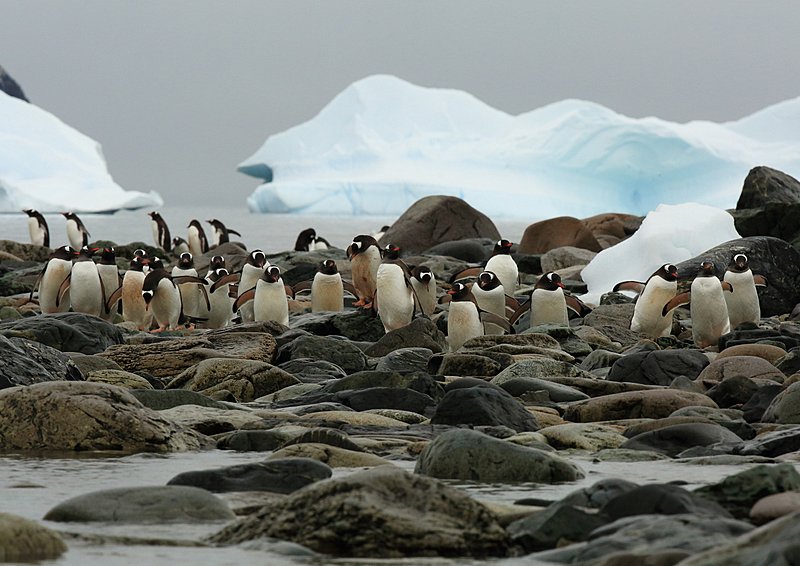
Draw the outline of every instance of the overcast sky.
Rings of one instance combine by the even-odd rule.
[[[236,165],[253,153],[270,135],[312,118],[326,103],[353,81],[377,73],[393,74],[419,85],[464,89],[497,108],[515,115],[567,97],[591,100],[633,117],[652,115],[676,121],[736,119],[771,104],[800,95],[800,11],[795,0],[760,2],[710,0],[602,2],[521,1],[267,0],[0,0],[0,64],[17,80],[30,100],[101,143],[113,176],[125,189],[160,192],[170,206],[190,197],[194,204],[243,204],[258,182],[235,171]]]

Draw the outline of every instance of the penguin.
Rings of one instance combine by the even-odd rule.
[[[311,287],[311,292],[312,312],[337,311],[342,311],[344,307],[344,283],[338,270],[336,263],[333,259],[328,259],[321,262],[315,275]]]
[[[516,293],[517,286],[519,281],[519,273],[517,264],[511,255],[512,243],[505,239],[500,239],[494,246],[492,255],[487,262],[483,271],[489,271],[495,274],[504,288],[506,294],[512,296]]]
[[[117,265],[115,251],[113,247],[105,247],[101,252],[100,261],[96,264],[97,270],[103,286],[104,296],[107,298],[114,294],[117,289],[121,287],[121,279]],[[113,312],[108,308],[105,302],[100,317],[109,321],[113,319]]]
[[[265,268],[255,287],[245,291],[236,300],[233,306],[234,313],[250,300],[254,301],[254,320],[259,321],[274,321],[287,326],[289,321],[288,312],[288,303],[285,286],[281,277],[281,271],[278,266],[270,265]]]
[[[200,290],[196,284],[192,283],[184,283],[177,286],[181,297],[184,314],[190,317],[201,317],[200,302]],[[179,257],[177,265],[173,266],[171,273],[172,278],[186,276],[197,277],[198,275],[194,265],[192,253],[184,252]]]
[[[434,312],[437,302],[436,292],[437,288],[435,276],[431,270],[425,266],[415,266],[411,271],[411,284],[415,294],[416,306],[424,316],[431,316]]]
[[[153,318],[152,313],[147,307],[142,294],[143,285],[145,278],[144,267],[147,260],[135,255],[129,264],[129,268],[124,274],[121,287],[111,294],[106,305],[106,310],[112,313],[121,299],[123,320],[134,323],[139,331],[148,331],[152,325]]]
[[[295,251],[316,251],[329,249],[330,245],[328,241],[323,238],[317,236],[316,231],[311,227],[300,232],[296,240],[294,248]]]
[[[58,248],[52,253],[31,292],[30,301],[38,285],[38,297],[42,314],[49,314],[68,311],[70,307],[70,295],[68,290],[59,298],[59,291],[63,283],[68,280],[73,266],[72,261],[76,250],[66,245]]]
[[[505,317],[506,313],[506,296],[504,288],[498,277],[493,272],[484,270],[479,276],[475,284],[472,285],[471,291],[476,300],[477,305],[483,310],[494,314],[501,317]],[[504,333],[503,327],[495,324],[487,323],[485,326],[484,334],[489,335],[500,335]]]
[[[229,236],[231,233],[241,237],[241,234],[235,230],[226,227],[224,223],[216,219],[206,220],[213,228],[213,247],[230,241]]]
[[[615,285],[612,291],[634,291],[639,294],[634,307],[634,313],[629,327],[633,331],[654,338],[670,335],[672,327],[673,311],[662,313],[663,306],[677,295],[678,270],[674,264],[664,264],[649,277],[645,283],[634,281],[624,281]]]
[[[22,211],[28,215],[28,226],[31,242],[32,244],[40,246],[49,247],[50,245],[49,229],[46,221],[43,215],[36,210],[32,209],[26,209]]]
[[[505,318],[481,310],[478,306],[475,298],[471,291],[470,287],[461,283],[455,283],[447,292],[450,302],[447,323],[448,334],[447,339],[451,352],[457,351],[469,340],[475,337],[484,335],[484,322],[495,323],[508,332],[513,332],[513,328]]]
[[[242,269],[237,292],[239,296],[246,291],[255,287],[264,270],[269,264],[263,251],[259,249],[255,249],[250,252]],[[243,322],[250,322],[254,321],[253,303],[244,304],[240,310],[240,315]]]
[[[353,305],[371,309],[375,294],[377,272],[381,262],[381,252],[377,242],[371,235],[357,235],[346,250],[351,266],[353,284],[357,292],[358,301]]]
[[[202,317],[207,319],[200,325],[204,328],[216,329],[225,327],[229,324],[233,316],[233,309],[232,311],[233,300],[229,295],[226,277],[230,275],[227,269],[221,268],[214,271],[209,278],[210,284],[206,286],[209,299],[209,307],[205,313],[202,313]]]
[[[535,285],[530,300],[519,306],[510,319],[512,326],[526,310],[531,310],[530,326],[549,324],[568,326],[569,322],[568,308],[583,317],[592,310],[576,297],[564,293],[564,286],[559,275],[554,272],[549,272],[542,275]]]
[[[183,253],[189,252],[189,247],[187,241],[180,237],[174,237],[172,240],[172,253],[177,256]]]
[[[60,294],[65,291],[68,285],[70,292],[70,300],[73,311],[99,316],[105,312],[106,301],[101,278],[97,267],[92,258],[99,249],[83,246],[76,255],[69,278],[61,285]]]
[[[199,256],[207,252],[209,248],[205,233],[201,224],[198,220],[193,219],[188,226],[188,233],[187,240],[190,252],[194,257]]]
[[[178,288],[178,284],[190,282],[205,285],[205,280],[195,277],[189,276],[181,276],[173,278],[166,272],[160,259],[153,258],[150,271],[146,276],[143,283],[141,293],[148,310],[151,311],[158,326],[153,332],[159,332],[176,329],[185,319],[182,307],[181,296]]]
[[[747,256],[741,253],[734,255],[722,279],[733,287],[733,292],[724,294],[728,311],[730,328],[734,329],[743,323],[750,322],[758,325],[760,321],[760,306],[757,287],[766,285],[766,279],[760,275],[754,275],[750,269]]]
[[[79,251],[84,246],[88,246],[90,234],[78,216],[71,212],[61,213],[66,219],[66,228],[68,240],[71,247]]]
[[[218,255],[214,255],[211,259],[209,263],[208,271],[205,275],[205,279],[209,282],[211,276],[216,270],[221,269],[226,269],[226,264],[224,256]]]
[[[691,285],[690,291],[678,294],[663,307],[662,313],[665,314],[678,306],[689,303],[691,316],[693,341],[698,348],[704,348],[717,345],[720,337],[730,332],[730,324],[724,292],[733,292],[733,288],[729,282],[721,282],[716,275],[716,267],[711,260],[706,259],[702,262],[697,275]]]
[[[156,246],[161,248],[166,252],[170,252],[172,247],[172,241],[169,229],[166,223],[159,213],[155,211],[152,211],[147,214],[152,218],[151,226],[154,240]]]
[[[376,282],[375,303],[377,312],[383,324],[386,334],[410,324],[414,314],[414,294],[409,279],[408,268],[400,258],[400,248],[392,244],[388,244],[384,249],[384,258],[376,273]]]

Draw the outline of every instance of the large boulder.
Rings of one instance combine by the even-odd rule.
[[[422,198],[409,207],[382,236],[381,243],[392,243],[399,246],[406,253],[420,253],[442,242],[472,238],[489,238],[494,241],[499,240],[501,236],[493,222],[485,215],[458,197],[437,195]]]
[[[128,391],[118,387],[97,383],[60,381],[36,384],[26,387],[14,387],[0,391],[0,450],[104,450],[134,452],[165,452],[200,449],[204,443],[200,436],[179,426],[140,404]]]
[[[800,181],[780,171],[763,166],[752,169],[746,178],[734,214],[736,230],[743,236],[773,236],[787,241],[796,246],[800,245],[800,224],[796,221],[800,214]]]
[[[506,426],[518,432],[538,430],[539,426],[535,416],[525,409],[523,405],[513,397],[498,387],[478,386],[476,387],[458,388],[448,391],[436,407],[435,415],[430,419],[432,424],[484,426]]]
[[[290,328],[303,330],[318,336],[336,335],[343,336],[351,340],[368,341],[375,341],[384,336],[385,332],[382,322],[370,312],[361,309],[336,312],[328,312],[308,313],[293,317],[290,321]]]
[[[602,247],[592,233],[580,219],[567,216],[563,216],[545,220],[529,225],[525,230],[518,248],[518,253],[529,254],[542,254],[559,247],[570,246],[596,252],[602,251]]]
[[[680,280],[692,279],[696,276],[701,261],[707,258],[713,261],[717,267],[718,275],[722,274],[733,256],[738,253],[747,255],[752,272],[765,276],[769,285],[758,293],[763,317],[790,313],[796,304],[800,302],[800,251],[781,239],[765,236],[752,236],[723,243],[691,259],[677,264]]]
[[[97,317],[83,313],[67,312],[25,318],[18,320],[0,323],[0,334],[10,338],[19,337],[42,343],[64,352],[78,352],[86,354],[95,354],[103,351],[110,346],[123,343],[123,333],[118,327]]]
[[[508,550],[507,534],[495,516],[484,506],[461,491],[428,477],[411,474],[393,466],[381,466],[374,469],[357,472],[346,477],[317,483],[303,489],[212,536],[211,542],[229,545],[268,537],[292,541],[329,555],[375,558],[403,558],[416,556],[477,557],[504,556]]]
[[[275,392],[285,387],[300,383],[300,381],[284,370],[262,361],[217,358],[204,360],[184,371],[169,383],[168,388],[183,388],[209,395],[224,389],[230,391],[239,402],[249,402],[255,399]]]
[[[354,344],[347,340],[324,336],[301,335],[278,349],[278,362],[282,363],[299,358],[312,358],[327,361],[337,365],[349,374],[364,370],[367,366],[367,356]]]
[[[0,389],[21,385],[28,385],[48,381],[73,380],[82,380],[83,376],[78,368],[72,362],[67,355],[55,349],[40,343],[20,338],[7,338],[0,334],[0,356],[4,362],[0,366]]]
[[[430,319],[420,317],[413,320],[410,324],[387,333],[383,336],[365,352],[370,357],[382,357],[398,349],[414,347],[419,348],[426,348],[435,353],[445,352],[449,349],[445,336]]]
[[[620,381],[652,385],[668,386],[677,376],[685,376],[691,379],[696,378],[709,363],[708,358],[698,350],[680,350],[664,350],[637,352],[624,356],[616,361],[611,368],[607,378],[612,381]]]

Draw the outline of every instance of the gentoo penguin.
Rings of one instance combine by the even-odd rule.
[[[720,337],[730,331],[730,324],[724,294],[725,290],[732,293],[733,289],[729,282],[721,282],[716,275],[716,268],[713,262],[705,259],[701,264],[699,271],[692,284],[689,292],[682,293],[676,296],[665,305],[662,312],[665,313],[683,304],[690,303],[693,341],[698,348],[704,348],[717,345]]]
[[[311,285],[311,292],[312,312],[335,311],[342,311],[344,300],[344,284],[338,270],[336,263],[333,259],[328,259],[321,262]]]
[[[210,260],[207,273],[205,275],[206,280],[210,281],[211,275],[216,271],[220,269],[226,269],[226,264],[224,256],[218,255],[214,255]]]
[[[72,248],[79,250],[84,246],[88,246],[90,234],[78,216],[71,212],[61,213],[66,219],[66,230],[69,243]]]
[[[492,313],[482,311],[477,305],[476,300],[469,287],[461,283],[455,283],[447,292],[450,302],[447,323],[448,332],[447,339],[451,352],[455,352],[462,347],[464,343],[473,338],[484,334],[484,322],[491,322],[512,333],[513,329],[507,320]]]
[[[554,272],[549,272],[542,275],[535,285],[530,300],[520,306],[510,319],[512,324],[527,310],[531,310],[530,326],[549,324],[569,326],[568,308],[583,316],[589,313],[591,309],[573,295],[564,294],[564,286],[559,275]]]
[[[478,306],[483,310],[494,314],[501,317],[505,317],[506,311],[506,295],[502,284],[497,276],[492,271],[483,271],[479,276],[475,284],[472,285],[471,290]],[[486,323],[484,333],[487,335],[500,335],[504,333],[504,329],[500,326],[492,323]]]
[[[216,329],[225,327],[229,324],[233,316],[233,299],[229,296],[228,285],[224,279],[230,274],[225,268],[216,269],[209,277],[211,283],[207,285],[207,289],[209,300],[209,307],[206,312],[201,314],[201,317],[207,319],[200,325],[204,328]]]
[[[674,264],[664,264],[649,277],[645,283],[634,281],[627,281],[621,282],[614,286],[613,291],[636,291],[639,295],[635,304],[630,327],[632,331],[644,334],[652,338],[656,338],[670,335],[672,327],[673,311],[663,313],[663,306],[671,300],[677,293],[678,270]]]
[[[147,260],[135,255],[129,264],[129,268],[124,275],[121,287],[109,297],[106,307],[107,311],[112,312],[121,298],[122,304],[122,312],[123,320],[134,323],[139,330],[148,331],[152,324],[153,314],[147,307],[142,294],[143,285],[145,278],[144,265]]]
[[[484,271],[492,271],[500,281],[507,295],[512,296],[516,293],[519,277],[518,267],[511,254],[512,243],[505,239],[501,239],[495,244],[492,255],[487,262]]]
[[[205,233],[201,224],[198,220],[193,219],[188,226],[188,234],[187,238],[189,249],[193,256],[199,256],[207,252],[209,248]]]
[[[435,276],[431,270],[425,266],[418,265],[411,269],[411,284],[414,291],[417,307],[425,316],[431,316],[435,309],[437,302],[436,292],[437,288]]]
[[[241,234],[235,230],[226,227],[224,223],[217,219],[206,220],[213,227],[213,245],[216,246],[220,244],[230,242],[229,235],[234,234],[241,237]]]
[[[99,316],[105,312],[106,301],[102,282],[97,267],[92,258],[99,249],[83,246],[77,254],[73,264],[70,276],[62,285],[61,294],[67,285],[69,286],[71,304],[73,311]]]
[[[288,301],[279,266],[271,265],[266,267],[262,275],[257,282],[255,287],[247,290],[237,298],[233,306],[233,312],[238,310],[251,299],[254,303],[254,320],[259,321],[274,321],[287,326],[289,321],[288,312]]]
[[[294,248],[295,251],[316,251],[328,249],[330,246],[329,242],[323,238],[317,236],[316,231],[311,227],[300,232],[296,240]]]
[[[112,296],[121,285],[121,279],[117,265],[115,251],[113,247],[105,247],[101,252],[100,261],[96,264],[98,273],[102,283],[105,298]],[[113,312],[109,309],[105,308],[106,304],[102,310],[101,318],[108,320],[113,319]]]
[[[172,240],[172,253],[178,256],[183,253],[189,252],[189,247],[187,241],[180,237],[174,237]]]
[[[750,269],[746,255],[740,253],[734,255],[723,277],[724,281],[729,283],[734,291],[724,294],[729,316],[730,328],[734,329],[744,322],[751,322],[757,325],[760,321],[760,306],[756,286],[766,286],[766,279],[760,275],[754,275]]]
[[[155,211],[152,211],[148,213],[152,220],[151,225],[153,236],[156,246],[161,248],[166,252],[171,252],[172,242],[169,229],[166,223],[159,213]]]
[[[368,235],[357,235],[346,250],[351,266],[353,284],[357,292],[358,301],[354,305],[371,309],[375,293],[377,272],[381,262],[381,252],[375,239]]]
[[[269,265],[264,252],[258,248],[250,252],[242,269],[237,294],[240,295],[250,289],[255,287],[258,280],[263,273],[265,267]],[[240,311],[240,315],[243,322],[252,322],[254,319],[253,302],[250,302],[243,305]]]
[[[384,249],[384,258],[376,273],[376,287],[375,298],[376,310],[383,324],[386,333],[403,327],[411,323],[414,313],[414,293],[409,280],[410,274],[406,265],[400,258],[400,248],[392,244],[388,244]]]
[[[63,283],[68,280],[72,267],[72,262],[75,252],[71,247],[66,245],[58,248],[52,253],[41,274],[38,283],[39,295],[38,293],[40,307],[43,314],[48,314],[68,311],[70,307],[70,298],[69,291],[59,298],[59,291]],[[31,299],[33,294],[33,290],[31,290]]]
[[[199,278],[190,276],[170,277],[159,258],[153,258],[150,272],[146,276],[143,283],[141,294],[148,308],[152,313],[158,327],[154,332],[161,332],[165,330],[174,330],[185,320],[182,309],[181,297],[178,288],[178,284],[191,282],[204,285],[205,281]]]
[[[31,242],[32,244],[47,247],[50,245],[49,230],[47,223],[43,215],[34,209],[25,209],[24,211],[28,216],[28,226]]]
[[[185,283],[177,285],[181,296],[184,314],[190,317],[201,317],[200,300],[200,290],[196,284],[192,283]],[[179,256],[178,263],[172,268],[171,275],[174,278],[184,276],[198,277],[198,275],[194,265],[192,253],[184,252]]]

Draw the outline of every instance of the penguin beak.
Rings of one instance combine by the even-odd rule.
[[[560,281],[556,283],[557,286],[563,289],[565,288],[565,284],[564,286],[563,282]]]

